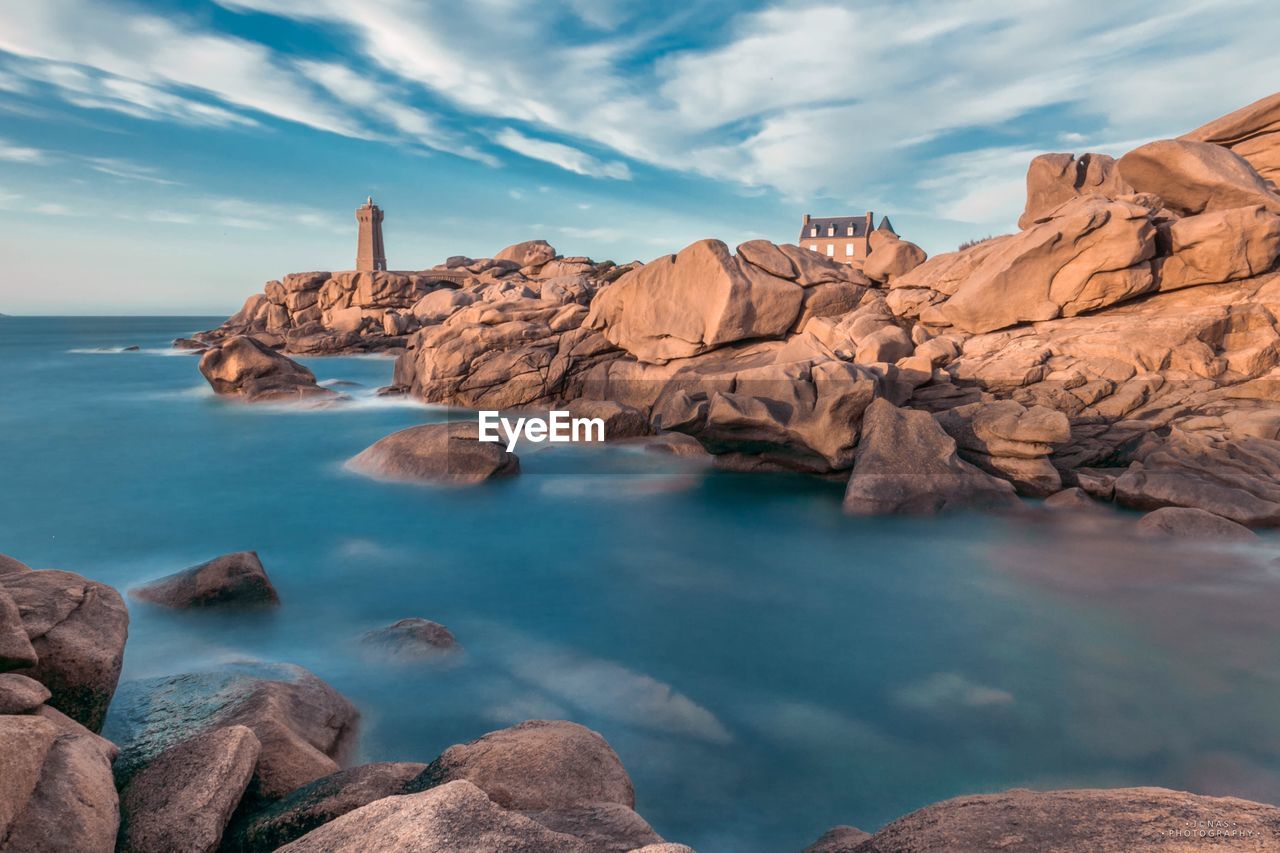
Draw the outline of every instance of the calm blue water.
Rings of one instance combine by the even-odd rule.
[[[835,822],[872,829],[916,807],[951,795],[1018,786],[1155,784],[1280,801],[1280,588],[1273,539],[1233,554],[1158,548],[1102,527],[977,518],[857,520],[840,515],[840,485],[793,478],[661,470],[649,477],[626,473],[638,458],[620,450],[521,454],[525,473],[515,480],[461,491],[378,483],[344,473],[341,462],[392,430],[444,417],[438,410],[370,397],[392,375],[389,359],[306,359],[321,379],[355,381],[352,404],[327,410],[245,407],[213,398],[190,356],[170,354],[169,340],[218,323],[221,318],[0,318],[0,549],[36,566],[73,570],[123,588],[233,550],[257,549],[285,602],[278,612],[253,617],[165,613],[135,603],[124,677],[141,677],[245,657],[295,662],[310,668],[356,702],[364,713],[360,760],[429,760],[449,745],[528,717],[569,718],[600,730],[619,753],[636,784],[639,811],[664,835],[707,852],[797,850]],[[467,653],[452,667],[394,665],[367,658],[355,641],[363,631],[409,615],[438,620],[453,629]],[[142,352],[94,352],[130,344]]]

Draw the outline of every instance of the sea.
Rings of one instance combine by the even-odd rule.
[[[1032,500],[1015,516],[954,515],[936,518],[851,518],[841,513],[842,483],[797,475],[722,472],[620,446],[519,448],[523,474],[468,489],[379,482],[346,471],[343,462],[393,430],[447,418],[445,409],[374,393],[392,377],[391,358],[323,357],[299,359],[348,399],[334,406],[246,405],[216,397],[197,370],[197,357],[170,348],[171,339],[219,324],[219,317],[0,317],[0,550],[33,566],[73,571],[126,590],[230,551],[255,550],[278,589],[283,605],[270,612],[170,612],[133,600],[123,679],[184,672],[245,660],[290,662],[310,669],[356,703],[362,715],[357,761],[429,761],[449,746],[526,719],[572,719],[600,732],[619,754],[635,784],[638,811],[665,837],[706,853],[799,850],[836,823],[874,830],[909,811],[951,796],[1008,789],[1149,785],[1280,802],[1280,551],[1271,533],[1245,545],[1154,541],[1133,535],[1134,513],[1053,514]],[[364,633],[408,616],[440,621],[458,637],[460,654],[415,664],[379,658],[359,642]]]

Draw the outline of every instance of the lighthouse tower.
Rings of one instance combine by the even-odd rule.
[[[383,212],[369,197],[366,203],[355,211],[359,229],[356,269],[360,271],[387,270],[382,230]]]

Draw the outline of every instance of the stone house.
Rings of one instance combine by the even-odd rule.
[[[875,225],[873,212],[868,211],[862,216],[819,218],[804,214],[798,245],[827,256],[839,262],[862,266],[870,252],[869,238],[873,230],[879,230],[896,235],[888,216],[882,218],[877,229]]]

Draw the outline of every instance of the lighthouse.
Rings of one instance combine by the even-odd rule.
[[[386,270],[387,266],[382,231],[383,211],[375,204],[370,196],[365,204],[355,210],[359,230],[356,269],[362,271]]]

